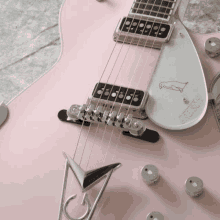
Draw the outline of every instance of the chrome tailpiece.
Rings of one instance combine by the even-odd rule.
[[[82,205],[87,205],[87,209],[85,213],[80,217],[79,218],[75,218],[71,217],[67,210],[68,204],[77,197],[76,196],[76,195],[69,197],[66,201],[63,206],[63,211],[65,216],[70,220],[81,220],[85,219],[87,220],[91,220],[98,203],[101,198],[113,172],[114,171],[121,166],[121,163],[110,164],[110,165],[88,171],[84,171],[70,156],[63,152],[64,157],[66,158],[69,165],[81,188],[83,194],[84,193],[85,193],[83,198]],[[105,179],[104,183],[99,193],[98,194],[92,207],[87,194],[86,192],[103,179]]]

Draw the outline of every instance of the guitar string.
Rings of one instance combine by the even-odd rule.
[[[164,7],[166,6],[162,5],[163,1],[167,1],[166,0],[162,0],[161,5],[157,5],[157,7],[159,7],[158,11],[160,8],[162,7],[166,8],[165,13],[164,11],[164,16],[167,15],[167,16],[170,14],[166,14],[167,8],[169,10],[173,10],[174,8],[174,7],[172,8],[168,6],[169,7]],[[149,5],[152,5],[152,9],[151,7],[150,14],[152,10],[155,5],[154,3],[153,5],[151,4]],[[158,35],[154,38],[153,44],[154,46],[154,42],[156,41]],[[158,20],[159,25],[160,23],[158,30],[158,32],[160,27],[162,23],[161,21],[161,24]],[[157,19],[156,17],[153,22],[154,24]],[[174,1],[172,2],[170,3],[177,3]],[[159,10],[157,13],[157,14],[161,12]],[[151,33],[152,31],[153,25],[150,32]],[[139,4],[143,3],[144,2],[139,2]],[[115,85],[113,85],[112,89],[113,89]],[[130,109],[131,104],[130,103],[129,107]],[[137,46],[139,44],[139,40],[138,42]],[[127,111],[128,112],[129,112],[129,108]],[[106,127],[107,127],[106,125],[105,129],[106,131]],[[139,8],[138,6],[137,11]],[[149,35],[147,38],[148,40]],[[145,43],[144,48],[146,45]],[[127,89],[126,94],[128,91]],[[110,94],[108,97],[109,99]],[[116,101],[117,96],[115,99]],[[129,102],[132,103],[132,102],[133,101]],[[133,21],[135,18],[134,16],[134,18]],[[143,10],[144,12],[144,9]],[[143,53],[143,50],[142,51]],[[123,63],[122,64],[123,66]],[[136,93],[136,90],[135,91]],[[110,93],[111,95],[111,92]],[[124,97],[125,99],[125,96]],[[134,96],[133,97],[134,99]],[[108,99],[107,100],[108,102]],[[115,101],[114,102],[115,104]],[[123,101],[122,102],[123,104]],[[121,105],[122,107],[122,104]],[[121,110],[121,107],[120,108]],[[97,134],[97,131],[96,132]]]
[[[115,62],[113,66],[109,76],[107,80],[107,82],[108,82],[109,79],[112,73],[117,61],[120,54],[125,43],[126,39],[127,38],[124,39],[119,52]],[[105,103],[108,102],[111,92],[114,87],[114,85],[111,89],[111,90],[107,99],[106,101],[105,99]],[[85,144],[82,155],[80,162],[81,165],[82,157],[83,157],[86,144]],[[95,135],[94,139],[95,139],[100,123],[98,123],[98,124]],[[100,98],[98,100],[98,104],[97,102],[96,107],[99,103],[99,102],[101,99],[104,93],[102,93]],[[131,26],[130,25],[128,32],[126,33],[126,37],[128,36],[130,29],[131,28],[133,27]],[[126,24],[126,22],[128,18],[129,17],[127,17],[123,25],[122,30],[124,29],[123,28]],[[136,17],[136,14],[132,20],[133,22]],[[104,89],[104,91],[107,84],[106,82]],[[88,139],[89,131],[88,133],[87,137]],[[120,37],[120,33],[119,35],[118,39]],[[131,44],[131,42],[129,46],[130,48]],[[99,84],[101,80],[102,79],[100,79]],[[104,109],[105,110],[107,107],[104,108]],[[140,7],[136,8],[139,9],[139,8]],[[120,32],[121,34],[122,32],[122,31]],[[131,6],[131,8],[130,11],[132,8]],[[117,40],[116,43],[118,42]],[[91,151],[92,153],[92,148]],[[87,140],[86,141],[87,143]],[[92,147],[93,149],[93,146]]]
[[[150,32],[151,33],[153,26],[153,24]],[[138,46],[140,39],[139,40],[137,46]],[[122,105],[121,103],[120,110],[122,106]],[[154,42],[157,40],[155,38]],[[162,5],[159,6],[159,7],[160,8]],[[129,109],[131,105],[132,104],[130,104]],[[152,7],[153,9],[154,4]],[[159,12],[158,10],[157,15]],[[155,17],[154,22],[156,19]],[[133,21],[135,19],[134,17]],[[161,22],[160,26],[162,24]],[[147,39],[149,37],[148,35]],[[132,102],[133,101],[129,102],[132,103]],[[139,9],[138,7],[137,10]],[[126,97],[125,95],[124,97]],[[141,5],[141,2],[140,3]],[[166,10],[167,10],[167,9],[166,8]],[[140,22],[139,21],[139,23],[140,23]],[[122,29],[123,29],[123,28],[122,27]],[[128,33],[129,33],[129,32],[128,31]],[[157,36],[156,37],[157,39]],[[147,41],[146,40],[146,42],[147,42]],[[117,43],[117,42],[116,41],[116,43]],[[123,43],[124,43],[124,42],[123,41]],[[154,44],[155,43],[153,43],[153,44]],[[145,47],[145,46],[144,45],[144,47]],[[144,48],[143,47],[143,49],[144,49]],[[143,50],[142,49],[142,51],[143,51]],[[111,57],[110,56],[110,58],[111,58]],[[139,63],[139,62],[138,61],[138,63]],[[123,65],[123,64],[122,63],[122,65]],[[119,72],[120,72],[120,71],[119,70]],[[113,87],[114,87],[114,86],[113,85]],[[135,91],[136,93],[136,90]],[[127,91],[126,90],[126,92],[127,92]],[[135,94],[135,93],[134,92],[134,94]],[[134,96],[133,97],[134,99]],[[122,103],[123,103],[123,102],[122,101]],[[129,111],[129,110],[128,109],[128,111]],[[111,139],[110,138],[110,140],[111,140]],[[76,148],[76,150],[77,150],[77,149]],[[75,152],[76,152],[76,151],[75,150]],[[74,153],[74,155],[75,155],[75,154]],[[83,155],[83,154],[82,153],[82,155]]]
[[[144,70],[146,66],[147,63],[148,62],[146,61],[142,70],[142,73],[138,83],[139,86],[142,77],[144,73]],[[151,47],[151,51],[149,52],[151,52],[155,42],[156,42],[156,40],[158,36],[158,34],[155,39],[154,37],[153,46]],[[159,33],[159,30],[162,24],[163,24],[162,21],[160,22],[156,22],[160,24],[159,25],[158,31]],[[134,72],[135,72],[141,59],[140,58],[137,64]],[[163,48],[163,46],[161,46],[160,53],[158,57],[159,60],[159,58]],[[115,151],[117,150],[118,146],[118,142],[117,141]],[[116,154],[113,154],[112,161],[113,161]],[[146,45],[146,42],[145,45],[142,50],[142,54],[144,51],[144,49]],[[120,139],[121,133],[119,134],[117,139]],[[129,105],[129,107],[127,111],[128,114],[129,110],[129,109],[131,105]],[[159,8],[162,6],[163,8],[162,4],[162,2]],[[106,158],[107,156],[107,152],[105,156]],[[148,60],[149,56],[148,55],[147,60]],[[151,80],[153,76],[152,74],[151,78]],[[111,138],[113,133],[112,131]],[[174,4],[177,2],[173,2]],[[155,68],[153,71],[154,73]],[[148,85],[149,87],[150,82]],[[164,14],[166,12],[165,10]],[[167,0],[162,0],[165,1]],[[164,42],[163,45],[165,44]],[[156,66],[155,67],[156,69]],[[136,90],[135,91],[136,93]]]
[[[109,149],[110,145],[109,144],[111,143],[111,139],[113,134],[114,129],[112,129],[112,131],[110,139],[108,143],[108,147],[106,155],[105,155],[103,163],[107,160],[106,159]],[[104,201],[103,204],[97,209],[97,213],[95,217],[96,220],[99,216],[99,214],[104,205]],[[154,45],[154,42],[155,42],[158,35],[157,35],[155,39],[153,43],[153,45],[150,49],[150,53],[151,52]],[[144,50],[147,42],[147,39],[146,42],[142,49],[142,54]],[[141,77],[140,78],[138,84],[139,86],[140,80],[142,78],[143,74],[144,71],[142,71]],[[116,154],[115,152],[114,154],[113,152],[112,161],[113,161]],[[117,140],[115,151],[116,152],[116,150],[118,147],[118,142]],[[136,69],[140,60],[140,58],[136,66],[134,73],[136,72]],[[121,135],[121,131],[117,139],[119,140]],[[145,68],[145,66],[147,62],[146,60],[143,70],[144,70]],[[129,109],[131,105],[130,103],[128,110],[127,111],[128,114],[129,110]],[[117,112],[120,112],[122,105],[121,104],[119,111]],[[154,24],[156,20],[156,19],[155,17]],[[161,5],[159,8],[162,6],[162,2]],[[149,58],[149,57],[150,56],[146,57]],[[126,96],[127,95],[123,96],[126,97]],[[129,102],[132,103],[132,102],[133,101]],[[152,26],[153,28],[153,23]],[[161,48],[162,50],[162,45]],[[133,56],[132,59],[134,56],[133,54]],[[159,28],[158,29],[159,31]],[[149,34],[150,36],[150,33]],[[132,82],[132,79],[131,80]],[[135,95],[135,92],[134,93]],[[133,97],[134,99],[134,96]]]
[[[106,159],[109,149],[113,132],[114,130],[114,129],[113,127],[109,143],[108,144],[107,152],[104,158],[103,164],[106,160]],[[103,206],[103,203],[98,209],[96,213],[97,213],[95,217],[95,219],[97,219],[101,210]],[[142,78],[144,71],[143,71],[145,68],[147,61],[146,61],[140,78],[138,84],[139,86],[140,80]],[[158,35],[157,34],[156,38],[154,38],[153,44],[151,48],[149,49],[151,49],[150,53],[151,52]],[[162,23],[158,22],[159,24],[158,32],[159,34],[159,30]],[[147,42],[147,39],[146,42],[142,50],[142,54],[144,50]],[[134,72],[136,72],[137,67],[139,62],[140,62],[140,58],[137,64]],[[113,162],[116,153],[114,153],[112,159]],[[117,139],[119,140],[121,135],[121,131]],[[117,142],[115,152],[118,147],[118,140]],[[129,110],[129,109],[131,105],[130,103],[128,110],[127,111],[128,114]],[[161,6],[162,8],[162,1],[161,4],[159,7],[159,10]],[[122,106],[122,103],[119,110],[119,113]],[[154,22],[155,24],[156,19],[155,17]],[[152,30],[152,28],[149,34],[150,36],[150,34]],[[139,40],[138,42],[137,46],[139,44]],[[105,126],[105,130],[106,128],[108,126]],[[153,25],[152,23],[152,27],[153,29]],[[161,49],[162,51],[162,47],[161,45]],[[136,91],[137,90],[135,90],[134,95]],[[146,57],[149,58],[149,57],[150,56]],[[126,96],[127,95],[123,96],[126,97]],[[132,103],[132,102],[133,101],[129,102]],[[103,142],[103,141],[104,140],[100,141]],[[158,10],[158,12],[157,15],[159,12]],[[158,58],[159,60],[159,55]],[[132,100],[134,97],[133,95],[133,97]],[[115,99],[116,101],[116,98]],[[122,102],[123,104],[123,101]],[[113,105],[114,107],[114,104]],[[104,138],[104,135],[103,136]]]
[[[100,211],[103,206],[103,203],[100,208],[99,206],[99,210],[97,210],[97,214],[95,219],[97,219],[98,216]],[[157,35],[153,43],[154,46],[154,44],[155,42],[158,35]],[[144,70],[147,62],[146,61],[143,69]],[[143,52],[143,51],[145,47],[145,45],[142,50],[142,54]],[[120,132],[119,136],[118,140],[119,139],[121,134]],[[161,21],[160,25],[158,26],[161,26],[162,22]],[[159,6],[159,9],[162,5],[162,4]],[[173,12],[174,10],[175,5],[173,8]],[[138,64],[137,63],[136,68],[137,68]],[[113,156],[114,158],[115,154],[113,154]],[[159,31],[159,29],[160,27],[158,29],[158,33]],[[162,51],[162,47],[161,45],[161,49]],[[141,80],[142,75],[140,78]],[[129,110],[128,108],[127,113]],[[164,14],[166,12],[165,10]],[[172,2],[175,3],[177,2]],[[142,74],[143,76],[143,71]],[[110,141],[111,143],[111,138]],[[151,47],[153,48],[153,46]],[[111,159],[113,160],[113,158]],[[167,10],[167,9],[166,8],[166,10]],[[158,12],[159,14],[159,11]],[[156,20],[156,19],[155,18],[155,20]],[[146,42],[147,42],[147,41],[146,40]],[[159,58],[159,57],[158,56],[158,58]],[[139,60],[140,62],[140,59]],[[138,61],[138,63],[139,63],[139,62]],[[135,72],[135,71],[134,70],[134,72]],[[139,81],[140,81],[140,80],[139,79]],[[138,84],[139,84],[139,83],[138,82]],[[135,93],[134,92],[134,94],[135,94]],[[133,97],[134,97],[134,96],[133,95]],[[129,105],[129,107],[130,107],[130,106]],[[120,111],[120,110],[119,109],[119,111]],[[117,144],[118,144],[118,143],[117,142]],[[115,150],[116,150],[116,149],[115,148]],[[106,153],[106,155],[107,155],[107,154]],[[105,160],[104,159],[104,161],[105,161]],[[135,69],[135,70],[136,70],[136,69]]]
[[[63,209],[64,198],[66,193],[66,189],[68,174],[69,166],[67,160],[66,163],[64,175],[63,186],[61,195],[61,199],[59,211],[59,215],[58,219],[61,219],[61,217]],[[83,119],[79,135],[76,147],[76,149],[74,153],[73,157],[74,159],[78,148],[80,139],[82,132],[82,131],[85,121],[84,117]],[[109,62],[111,58],[115,48],[118,42],[117,39],[114,46],[114,47],[112,51],[105,67],[98,84],[100,83],[102,76],[103,76]],[[120,35],[122,32],[124,26],[128,18],[129,17],[127,17],[122,27],[122,29],[119,34],[118,38],[119,40]],[[121,48],[123,47],[125,40],[124,40],[121,46]],[[127,32],[126,36],[126,38],[129,33],[129,30],[128,33]],[[135,18],[134,17],[132,22],[133,22]],[[91,125],[90,125],[89,130],[90,132],[90,129]],[[91,104],[91,101],[90,102]],[[89,132],[88,133],[89,135]]]
[[[147,43],[148,38],[149,38],[151,33],[153,29],[153,23],[154,25],[157,19],[156,17],[152,22],[153,22],[152,26],[146,41],[145,45],[143,46],[142,53],[144,52],[145,47]],[[105,154],[103,162],[105,161],[107,156],[110,145],[109,145],[111,141],[112,136],[115,128],[113,128],[111,134],[110,140],[107,146],[107,153]],[[157,34],[153,42],[152,47],[150,47],[150,51],[149,55],[150,55],[155,42],[158,36]],[[128,90],[127,90],[121,105],[120,104],[119,113],[123,105],[124,100],[127,94]],[[134,94],[133,97],[129,105],[127,112],[128,113],[132,102],[134,97]],[[104,136],[107,126],[105,126],[105,130],[103,135],[102,137],[101,144],[103,141]],[[129,88],[132,81],[135,75],[135,73],[130,81],[128,88]],[[162,2],[163,4],[163,0],[159,6],[157,5],[159,8],[158,10],[162,7],[163,7]],[[143,71],[139,80],[138,84],[138,86],[143,75]],[[162,23],[162,22],[156,22],[160,24],[158,30],[158,32],[160,27]],[[139,46],[139,43],[141,39],[139,38],[138,42],[136,46]],[[136,71],[138,64],[137,64],[134,72],[136,72]],[[138,62],[139,63],[141,59],[141,55],[140,54],[140,58]],[[113,107],[116,101],[114,101],[112,105]],[[119,139],[121,134],[121,132],[118,138]],[[153,8],[152,6],[152,9],[149,11],[151,12]],[[157,14],[161,12],[158,11],[157,13]],[[135,94],[136,92],[136,88],[134,93]],[[145,66],[147,62],[146,60],[145,64]],[[150,56],[146,57],[149,58],[149,57]],[[134,56],[133,54],[133,56],[132,59]],[[115,99],[116,100],[117,96]],[[154,4],[153,6],[155,6]],[[170,9],[169,7],[168,9]],[[141,2],[140,3],[141,5]],[[123,63],[122,64],[123,66]],[[113,109],[112,110],[113,112]]]
[[[104,161],[102,162],[105,162],[109,149],[110,145],[109,144],[110,144],[114,129],[113,128],[111,135],[110,140],[108,144],[108,148],[107,152],[104,158]],[[104,202],[99,208],[97,211],[96,218],[94,219],[97,219],[102,208],[104,204]],[[144,71],[147,61],[146,61],[142,71],[141,77],[140,78],[138,84],[140,83],[140,79],[142,78]],[[117,152],[116,151],[118,147],[118,141],[117,141],[115,150],[113,151]],[[113,161],[116,154],[116,153],[113,153],[112,160]],[[121,134],[121,132],[120,132],[117,138],[119,141]],[[144,50],[145,49],[145,45],[146,45],[147,41],[146,42],[142,50],[142,54]],[[136,72],[136,69],[140,60],[140,58],[137,64],[134,72]],[[158,35],[157,35],[155,39],[154,40],[153,45],[154,45],[155,42]],[[160,25],[161,27],[162,22],[161,21]],[[131,104],[130,103],[129,107],[130,109]],[[128,114],[129,110],[128,108],[127,112]],[[159,29],[161,28],[158,28],[158,33],[159,31]],[[163,49],[161,45],[161,50]],[[159,8],[162,6],[162,2],[161,5]],[[119,113],[121,108],[120,106]],[[151,51],[153,47],[152,45]],[[150,56],[146,57],[149,58],[149,57]],[[159,55],[158,58],[159,60]],[[174,3],[176,3],[175,1]],[[153,28],[153,25],[152,26]],[[134,93],[135,95],[135,92]],[[134,96],[133,97],[134,99]]]
[[[126,32],[126,36],[121,45],[121,47],[114,63],[109,76],[105,85],[104,86],[103,91],[106,90],[105,89],[110,78],[114,68],[117,62],[123,48],[126,41],[126,39],[129,34],[129,32],[132,27],[130,26],[127,33]],[[109,93],[107,100],[105,100],[105,102],[103,112],[108,108],[106,103],[108,102],[110,95],[114,87],[113,85]],[[122,29],[119,34],[118,39],[120,38],[121,34],[123,31],[124,26],[126,25],[126,22],[128,18],[127,16],[126,19],[122,27]],[[103,92],[100,97],[99,96],[98,101],[96,105],[97,106],[98,106],[101,99],[104,94],[104,92]],[[80,165],[83,157],[84,151],[86,147],[86,143],[85,144],[85,145],[83,149],[82,156],[79,163]],[[97,131],[100,125],[100,123],[98,123],[94,139],[96,138]],[[101,77],[99,81],[97,87],[96,85],[96,89],[100,83],[102,78],[103,77]],[[89,129],[86,139],[85,143],[87,141],[89,134]],[[117,44],[118,46],[118,40],[116,40],[115,46],[115,48]],[[135,17],[134,15],[134,19],[133,17],[132,22],[134,21]],[[91,151],[92,153],[93,145],[92,147]],[[131,7],[130,11],[132,9],[132,5]],[[129,47],[129,49],[131,45],[130,43]],[[91,101],[92,101],[91,99],[90,103],[91,105]],[[103,74],[102,76],[104,75],[104,71]],[[93,90],[96,91],[96,90],[97,89]],[[112,53],[114,52],[113,50]],[[139,7],[138,8],[139,10]],[[89,157],[90,159],[90,156]]]
[[[130,43],[126,54],[122,63],[119,71],[117,75],[114,83],[112,87],[112,89],[114,88],[115,84],[116,81],[118,77],[121,70],[121,68],[123,65],[127,55],[128,55],[129,50],[131,45],[132,45],[132,40],[131,43]],[[104,136],[108,125],[105,125],[104,131],[102,136],[101,143],[103,142]],[[86,169],[87,169],[90,159],[92,152],[91,150],[89,157],[89,159],[87,161]],[[127,90],[124,96],[121,106],[123,105],[124,100],[126,97],[128,90],[127,88]],[[129,88],[133,78],[135,76],[133,75],[132,79],[131,79],[128,87]],[[139,45],[139,41],[142,39],[139,38],[137,45],[134,45],[137,47]],[[111,91],[110,93],[106,101],[108,101],[111,94]],[[119,94],[119,92],[115,98],[115,100],[116,100]],[[113,107],[114,105],[116,101],[114,101],[112,105]],[[151,31],[152,33],[152,27],[149,34],[150,35]],[[113,110],[113,108],[112,108],[110,112],[110,114]],[[147,36],[147,40],[150,37],[150,36]],[[119,90],[120,92],[121,87],[120,85]],[[141,21],[139,21],[138,25],[136,26],[138,26]],[[153,8],[152,6],[152,9],[149,11],[151,12]],[[113,127],[112,131],[112,133],[114,129]],[[94,145],[96,143],[93,143],[93,147]],[[97,127],[96,134],[98,129]],[[141,17],[142,18],[144,15],[141,16]],[[139,8],[138,6],[137,11]],[[146,22],[149,21],[148,19]],[[156,20],[155,18],[154,22]],[[142,33],[141,37],[143,35]],[[132,103],[131,101],[130,103]],[[131,29],[131,26],[130,27]],[[136,35],[136,32],[135,33]]]

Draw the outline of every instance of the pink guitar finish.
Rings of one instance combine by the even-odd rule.
[[[0,142],[1,150],[0,169],[1,173],[0,182],[0,215],[1,219],[13,220],[17,219],[28,220],[35,220],[44,219],[53,220],[58,218],[65,163],[62,151],[66,152],[72,156],[76,149],[81,127],[73,124],[60,122],[56,116],[61,108],[69,108],[73,103],[84,104],[89,94],[87,90],[88,85],[92,88],[98,81],[104,68],[114,44],[112,37],[113,31],[120,17],[127,14],[132,1],[108,1],[101,3],[94,1],[85,1],[67,0],[62,8],[61,21],[63,44],[63,50],[61,59],[54,68],[22,94],[9,104],[10,116],[0,130]],[[216,220],[220,218],[220,180],[217,172],[220,165],[220,144],[219,131],[212,110],[209,106],[206,115],[197,125],[182,131],[169,131],[159,127],[149,120],[145,122],[149,129],[158,131],[161,137],[159,141],[154,144],[124,136],[119,136],[118,130],[111,127],[100,126],[96,134],[97,126],[93,125],[89,132],[89,128],[83,128],[79,141],[79,146],[76,155],[76,162],[79,163],[82,157],[81,167],[85,170],[89,161],[88,170],[119,161],[123,166],[113,173],[103,197],[96,210],[93,219],[112,220],[143,220],[151,211],[160,211],[166,219],[188,220],[209,219]],[[201,60],[208,86],[219,70],[220,58],[212,59],[205,54],[204,44],[207,39],[220,34],[203,35],[190,33]],[[68,184],[66,198],[74,194],[78,195],[76,202],[70,203],[69,212],[76,217],[83,213],[81,202],[81,192],[73,174],[69,172]],[[204,194],[200,197],[194,200],[185,193],[185,180],[192,176],[196,176],[202,179],[204,183]],[[141,168],[148,164],[153,164],[159,169],[160,179],[156,185],[148,186],[143,181],[141,177]],[[158,51],[152,49],[150,64],[148,70],[152,72],[155,62],[154,57],[158,56]],[[91,189],[89,196],[93,201],[100,188],[100,184]],[[131,71],[126,78],[121,75],[121,82],[128,86],[132,76]],[[139,79],[137,74],[130,87],[137,85]],[[141,88],[147,85],[149,80],[146,73],[146,80],[142,81]],[[135,46],[130,49],[131,56],[136,55]],[[88,130],[89,135],[86,143]]]

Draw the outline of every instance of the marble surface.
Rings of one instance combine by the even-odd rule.
[[[220,0],[190,0],[183,20],[184,25],[191,30],[197,33],[201,33],[204,34],[208,33],[219,32],[220,34]]]
[[[3,99],[6,104],[50,69],[56,62],[61,52],[61,40],[60,38],[58,21],[60,8],[62,4],[63,0],[4,0],[0,0],[0,24],[1,28],[0,30],[1,34],[0,43],[0,103]]]
[[[59,31],[59,14],[61,6],[64,0],[0,0],[0,30],[1,34],[0,43],[0,102],[3,101],[7,104],[28,87],[35,81],[48,72],[57,61],[61,53],[61,41]],[[190,0],[183,21],[188,28],[196,32],[207,33],[220,31],[220,0]]]

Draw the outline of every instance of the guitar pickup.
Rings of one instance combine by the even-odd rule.
[[[174,26],[172,24],[157,22],[149,21],[142,19],[128,17],[124,17],[116,29],[113,36],[114,41],[119,42],[130,44],[138,45],[139,46],[150,47],[158,49],[160,49],[163,43],[168,42],[171,36],[173,29]]]
[[[88,99],[87,103],[92,104],[96,106],[102,106],[109,110],[122,111],[126,112],[128,114],[132,113],[134,118],[144,119],[147,118],[145,111],[145,106],[147,101],[148,95],[148,93],[140,90],[138,90],[131,88],[122,87],[115,85],[103,83],[97,83],[93,91],[92,95],[93,96]]]

